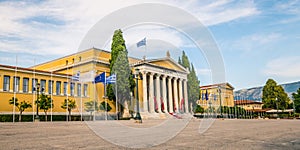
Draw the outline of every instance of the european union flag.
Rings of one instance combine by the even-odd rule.
[[[146,38],[144,38],[144,39],[140,41],[137,43],[137,47],[143,46],[146,45]]]
[[[207,101],[209,98],[208,97],[208,93],[206,89],[205,97]]]
[[[105,83],[106,81],[106,76],[104,71],[102,74],[101,72],[101,74],[96,76],[94,80],[94,83],[97,83],[101,82]]]

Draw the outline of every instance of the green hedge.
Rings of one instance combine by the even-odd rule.
[[[0,117],[0,122],[13,122],[13,115],[11,114],[1,114]],[[66,121],[66,115],[52,115],[52,121]],[[33,116],[31,115],[22,115],[22,120],[20,121],[25,122],[32,122],[33,120]],[[71,118],[72,121],[79,121],[81,120],[81,116],[79,115],[72,115]],[[39,115],[40,121],[45,121],[45,115]],[[19,120],[19,116],[17,113],[15,116],[15,122],[18,122]],[[51,120],[51,116],[49,115],[48,114],[47,120],[49,121]],[[85,116],[84,118],[86,118]]]

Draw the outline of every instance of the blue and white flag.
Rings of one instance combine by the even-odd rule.
[[[74,81],[79,81],[80,74],[79,70],[75,75],[71,77],[71,80]]]
[[[117,75],[113,74],[112,75],[106,78],[106,83],[109,84],[115,84],[116,80],[116,76]]]
[[[104,72],[100,74],[95,77],[94,82],[95,83],[99,83],[100,82],[105,83],[106,81],[106,76],[105,72]]]
[[[144,39],[140,41],[137,43],[137,47],[140,47],[146,45],[146,38],[144,38]]]

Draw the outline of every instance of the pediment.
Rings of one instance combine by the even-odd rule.
[[[148,60],[147,63],[158,66],[165,68],[166,68],[178,71],[184,72],[188,72],[187,69],[186,69],[182,66],[176,62],[172,59],[168,57],[160,59],[158,59]]]

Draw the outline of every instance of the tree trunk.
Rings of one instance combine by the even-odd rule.
[[[20,111],[19,120],[20,123],[21,121],[22,111]]]
[[[69,111],[69,121],[71,121],[71,109],[67,110]]]
[[[45,120],[47,123],[47,111],[43,111],[45,112]]]

